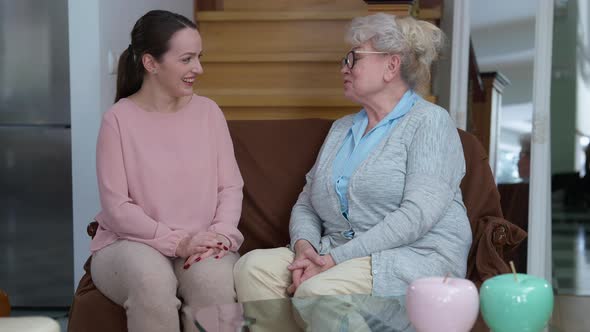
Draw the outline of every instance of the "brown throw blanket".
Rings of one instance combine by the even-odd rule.
[[[459,130],[466,160],[466,166],[467,172],[461,184],[463,198],[472,229],[473,241],[468,260],[467,278],[473,281],[479,286],[487,279],[495,275],[510,272],[510,268],[503,258],[505,254],[516,249],[527,236],[525,231],[503,218],[499,193],[489,166],[489,161],[484,149],[474,135]]]

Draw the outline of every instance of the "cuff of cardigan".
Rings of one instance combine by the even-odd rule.
[[[295,236],[291,237],[290,247],[293,252],[295,252],[295,245],[297,241],[301,240],[305,240],[309,242],[315,250],[315,251],[319,253],[319,244],[320,242],[318,236],[310,233],[301,233],[303,234],[298,234]]]
[[[370,253],[366,253],[366,251],[362,248],[349,242],[345,244],[330,250],[329,254],[331,255],[335,263],[339,264],[348,260],[361,257],[365,257],[370,255]]]

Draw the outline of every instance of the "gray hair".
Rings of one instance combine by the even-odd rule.
[[[378,51],[401,55],[401,78],[413,89],[425,85],[430,81],[430,66],[438,57],[440,51],[443,47],[445,39],[444,34],[437,26],[425,21],[417,20],[410,16],[404,17],[397,17],[393,15],[380,13],[353,19],[348,32],[347,40],[352,46],[357,46],[365,42],[370,41],[373,47]]]

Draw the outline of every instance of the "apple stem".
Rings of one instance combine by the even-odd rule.
[[[513,272],[515,281],[518,282],[517,274],[516,271],[515,266],[513,262],[514,261],[510,261],[509,263],[512,271]]]
[[[443,281],[443,283],[446,283],[449,276],[450,276],[450,272],[447,272],[447,273],[444,278]]]

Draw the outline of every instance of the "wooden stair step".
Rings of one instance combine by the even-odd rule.
[[[198,78],[196,86],[201,86],[208,89],[227,88],[245,88],[254,87],[262,89],[281,88],[307,88],[312,89],[330,87],[342,87],[342,76],[340,72],[340,63],[335,56],[330,62],[272,62],[268,63],[262,62],[250,63],[246,62],[218,63],[203,63],[204,74]]]
[[[200,11],[196,15],[198,22],[229,22],[236,21],[240,22],[259,21],[306,21],[329,20],[344,20],[348,21],[355,17],[367,14],[367,11],[355,11],[284,11],[280,12],[264,11],[247,12],[245,11]]]
[[[253,63],[262,62],[266,63],[281,62],[338,62],[338,64],[345,53],[339,52],[304,52],[262,53],[234,53],[230,52],[224,53],[208,53],[206,49],[201,60],[202,64],[213,63]]]
[[[442,18],[442,8],[440,7],[432,7],[434,8],[429,8],[419,9],[418,16],[419,19],[429,21],[434,24],[438,22],[435,22],[439,20]]]
[[[309,107],[352,107],[358,105],[344,98],[342,89],[327,88],[317,89],[255,89],[251,88],[237,89],[228,88],[218,89],[202,89],[196,88],[198,94],[212,99],[221,107]]]
[[[230,11],[226,10],[222,11],[202,11],[194,13],[198,23],[217,22],[240,22],[263,21],[309,21],[340,20],[349,21],[356,17],[368,15],[370,13],[384,11],[384,9],[373,8],[370,12],[364,9],[358,10],[341,10],[319,11]],[[442,11],[440,7],[435,8],[426,8],[418,11],[418,18],[424,20],[439,20],[442,15]],[[401,16],[410,14],[408,5],[398,5],[387,9],[390,9],[386,12]]]
[[[336,10],[366,10],[367,6],[365,2],[361,0],[280,0],[224,0],[223,9],[226,10],[253,11],[260,10],[284,11],[287,10],[325,10],[329,11]]]
[[[356,107],[360,109],[359,105],[345,98],[342,89],[328,88],[316,89],[239,89],[223,88],[225,89],[195,89],[198,94],[212,99],[221,107],[326,107]],[[426,96],[425,99],[435,103],[436,99],[434,96]]]
[[[231,53],[235,54],[250,53],[256,54],[265,53],[318,53],[345,52],[348,48],[344,40],[348,22],[347,20],[323,20],[297,21],[215,21],[201,22],[201,34],[203,41],[204,53],[220,54]]]
[[[349,114],[357,113],[361,108],[360,106],[344,107],[340,106],[336,107],[255,107],[234,107],[222,106],[221,108],[227,120],[245,120],[278,119],[305,119],[314,118],[337,119]]]

